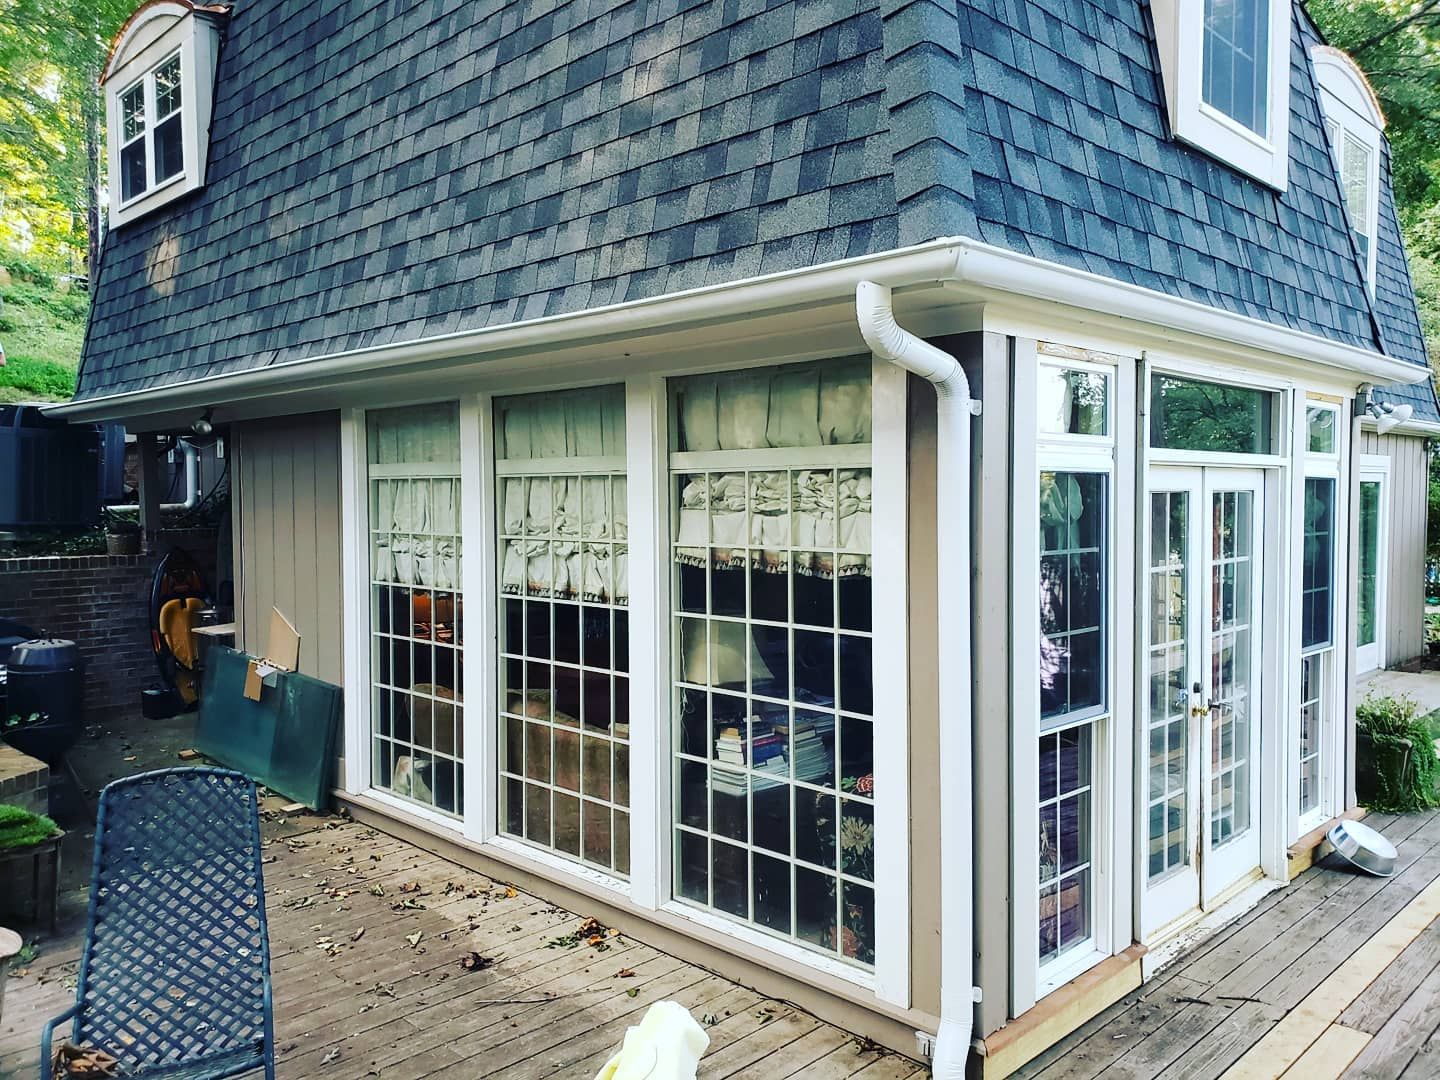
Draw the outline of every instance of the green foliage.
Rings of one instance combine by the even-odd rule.
[[[59,291],[41,283],[16,281],[0,289],[0,339],[7,353],[7,365],[0,368],[0,401],[64,400],[74,393],[76,372],[87,317],[88,299],[84,293],[76,291]]]
[[[1396,697],[1368,695],[1356,708],[1357,742],[1357,795],[1361,804],[1377,811],[1395,813],[1426,809],[1440,804],[1436,786],[1440,771],[1431,736],[1413,700],[1405,696]]]
[[[10,804],[0,804],[0,851],[18,849],[32,846],[56,835],[59,831],[54,821],[47,817],[31,813],[18,806]]]

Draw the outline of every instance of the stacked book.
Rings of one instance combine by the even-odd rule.
[[[794,744],[792,752],[796,779],[817,783],[832,782],[832,756],[822,737],[811,723],[795,724],[793,735]]]
[[[717,767],[712,770],[712,789],[719,793],[743,797],[747,791],[747,779],[743,771],[746,764],[743,740],[737,727],[725,727],[716,739],[715,752]],[[730,766],[734,771],[720,766]]]

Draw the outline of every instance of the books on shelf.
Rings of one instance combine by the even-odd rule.
[[[738,726],[723,728],[715,741],[714,757],[717,764],[712,783],[715,790],[730,794],[743,794],[746,789],[746,777],[743,771],[748,766],[752,773],[754,790],[767,790],[787,781],[793,776],[801,780],[823,783],[833,775],[833,756],[822,735],[812,723],[785,724],[774,724],[768,731],[754,735],[747,743]],[[757,715],[747,719],[752,731],[759,731],[761,722]]]

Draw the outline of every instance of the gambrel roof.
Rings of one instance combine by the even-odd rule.
[[[961,234],[1422,364],[1425,360],[1390,200],[1383,201],[1381,286],[1371,304],[1349,234],[1307,55],[1317,36],[1301,8],[1294,19],[1290,186],[1282,195],[1169,138],[1148,10],[1142,0],[961,0],[953,10],[928,0],[562,0],[497,4],[450,0],[237,0],[220,57],[206,187],[108,235],[79,379],[81,398],[657,295]]]

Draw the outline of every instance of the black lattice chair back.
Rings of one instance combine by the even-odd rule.
[[[111,783],[100,797],[88,922],[78,982],[73,1042],[105,1048],[121,1062],[122,1075],[192,1079],[231,1077],[263,1066],[269,1080],[274,1076],[273,1022],[257,796],[255,783],[239,773],[209,768],[180,768],[143,774]],[[46,1027],[41,1060],[49,1059],[52,1028],[63,1016]],[[42,1080],[49,1080],[48,1060],[42,1066]]]

